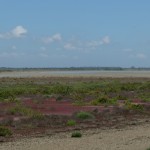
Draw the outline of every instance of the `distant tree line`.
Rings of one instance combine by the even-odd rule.
[[[74,71],[78,70],[82,71],[83,69],[83,71],[90,70],[96,71],[101,70],[108,71],[106,70],[111,71],[117,71],[132,70],[142,70],[140,71],[144,70],[148,70],[146,71],[150,70],[150,68],[144,67],[133,67],[133,66],[129,68],[117,67],[63,67],[65,68],[61,67],[63,68],[56,67],[58,68],[53,67],[41,68],[14,68],[4,67],[0,67],[0,72],[5,71],[29,71],[33,70],[37,71],[39,70],[43,70],[47,71],[45,70],[56,71],[72,71],[76,70]]]

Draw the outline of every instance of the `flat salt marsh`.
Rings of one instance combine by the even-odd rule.
[[[0,72],[0,78],[8,77],[13,78],[22,78],[39,77],[113,77],[111,78],[117,77],[115,78],[133,77],[150,78],[150,71],[88,71],[58,71],[40,70],[32,70],[28,71],[16,71]]]

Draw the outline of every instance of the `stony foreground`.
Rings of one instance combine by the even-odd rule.
[[[59,133],[55,135],[51,135],[43,137],[31,138],[27,139],[27,138],[19,140],[15,142],[11,142],[1,143],[0,145],[0,149],[3,150],[145,150],[150,147],[150,124],[149,122],[141,125],[131,125],[121,129],[93,129],[85,131],[81,131],[83,135],[81,138],[71,138],[71,134],[70,132],[64,133]]]

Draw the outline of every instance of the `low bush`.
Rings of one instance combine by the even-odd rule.
[[[98,97],[97,100],[99,103],[108,103],[109,101],[109,97],[106,95],[102,95]]]
[[[19,105],[18,105],[14,107],[9,109],[9,113],[13,114],[11,115],[16,115],[16,114],[24,116],[26,116],[30,117],[34,119],[42,119],[44,116],[42,113],[38,112],[26,107]]]
[[[12,135],[12,131],[8,128],[1,126],[0,127],[0,136],[8,136]]]
[[[92,103],[89,104],[94,105],[106,104],[110,105],[108,104],[112,105],[117,104],[117,99],[115,98],[110,98],[107,96],[101,96],[96,99],[90,102]]]
[[[125,107],[128,109],[138,110],[139,111],[143,111],[144,109],[143,105],[139,104],[134,104],[129,101],[126,101],[125,103]]]
[[[73,132],[71,136],[72,137],[78,138],[83,136],[82,135],[80,132]]]
[[[144,110],[144,107],[140,104],[132,104],[131,107],[131,109],[143,111],[141,110]]]
[[[67,123],[68,126],[75,126],[76,125],[76,121],[74,120],[68,120]]]
[[[92,113],[86,112],[78,112],[76,116],[77,116],[77,118],[85,120],[85,119],[89,119],[94,118],[94,115],[90,114]]]

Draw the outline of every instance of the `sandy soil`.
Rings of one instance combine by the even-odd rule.
[[[149,78],[150,76],[150,71],[36,71],[33,70],[29,71],[20,71],[4,72],[0,72],[0,78],[7,77],[20,78],[20,77],[24,78],[37,77],[113,77],[117,78],[128,77],[140,77]]]
[[[19,140],[15,142],[1,143],[0,145],[0,149],[3,150],[145,150],[150,147],[150,124],[149,122],[141,125],[137,125],[127,126],[125,128],[119,129],[93,129],[85,131],[81,131],[83,135],[81,138],[71,138],[71,134],[70,132],[64,133],[59,133],[55,135],[50,135],[43,137],[31,138],[27,139],[27,138]]]

